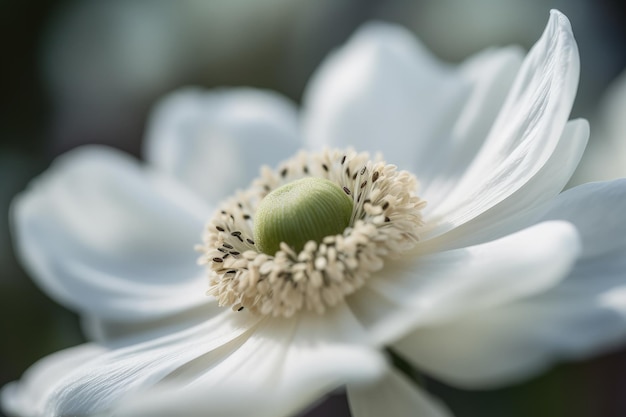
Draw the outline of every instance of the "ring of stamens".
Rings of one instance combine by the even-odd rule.
[[[248,309],[257,314],[288,317],[301,309],[312,310],[320,314],[363,286],[369,276],[383,267],[385,258],[396,256],[412,248],[418,240],[418,231],[422,224],[421,209],[427,204],[416,195],[417,181],[414,176],[380,160],[370,161],[369,154],[335,150],[326,150],[319,153],[301,152],[295,157],[281,164],[276,171],[263,166],[260,178],[254,181],[250,188],[227,200],[214,215],[206,227],[202,244],[197,248],[203,253],[199,262],[210,266],[208,295],[217,297],[220,305],[231,306],[235,310]],[[255,210],[261,200],[273,190],[287,183],[305,177],[320,177],[335,182],[353,199],[354,205],[349,225],[342,234],[327,236],[319,243],[310,240],[298,254],[285,243],[281,243],[279,251],[273,256],[261,252],[254,246],[253,223]]]

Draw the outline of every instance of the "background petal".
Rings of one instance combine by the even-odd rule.
[[[236,189],[245,187],[258,175],[261,165],[267,164],[272,166],[293,155],[300,146],[297,110],[293,103],[276,93],[248,88],[232,88],[208,91],[197,89],[186,89],[173,93],[158,105],[152,116],[144,151],[147,160],[162,171],[179,180],[214,205],[222,198],[233,194]]]
[[[536,293],[554,285],[568,273],[580,251],[578,238],[575,230],[570,224],[563,222],[545,222],[507,237],[484,244],[466,248],[421,256],[417,253],[390,263],[363,288],[348,299],[348,303],[358,318],[379,342],[388,344],[412,331],[419,331],[420,327],[443,321],[453,320],[474,310],[485,309]]]
[[[332,54],[322,63],[307,87],[304,98],[304,129],[308,145],[314,149],[324,146],[344,147],[349,146],[375,153],[381,151],[387,161],[414,172],[424,184],[437,183],[425,191],[428,197],[455,183],[457,178],[462,174],[485,138],[502,104],[521,62],[521,51],[517,48],[490,49],[474,56],[457,68],[444,64],[431,55],[411,33],[401,27],[382,23],[369,23],[361,28],[343,47]]]
[[[451,414],[444,405],[421,390],[396,369],[390,369],[384,377],[372,384],[366,385],[357,385],[349,384],[347,390],[350,407],[353,417],[403,417],[408,416],[431,417],[451,417]]]
[[[549,204],[547,213],[543,216],[543,220],[559,219],[568,221],[574,224],[579,232],[583,243],[583,257],[580,262],[591,261],[606,254],[617,255],[626,248],[626,222],[624,222],[624,214],[626,210],[626,179],[586,184],[568,190],[561,194]]]
[[[626,118],[623,117],[626,112],[626,67],[621,73],[606,89],[598,103],[594,103],[593,112],[590,117],[592,121],[594,138],[584,156],[572,180],[572,184],[580,184],[593,181],[617,179],[626,176],[626,142],[625,138],[626,126]]]
[[[589,184],[566,191],[553,202],[545,219],[564,219],[575,224],[582,238],[582,253],[569,276],[553,288],[543,293],[493,309],[472,312],[451,322],[419,330],[397,344],[398,350],[423,369],[448,382],[465,387],[488,387],[514,382],[539,372],[556,360],[567,358],[583,358],[615,347],[626,340],[626,238],[626,223],[622,220],[626,207],[626,179],[612,182]]]
[[[429,138],[452,113],[457,114],[459,104],[466,95],[468,89],[452,68],[436,60],[417,40],[409,31],[399,26],[382,23],[368,23],[357,31],[344,46],[332,54],[323,62],[309,82],[303,100],[303,118],[305,137],[310,148],[317,149],[324,146],[343,147],[351,146],[372,152],[382,151],[387,160],[405,169],[413,168],[416,156],[427,143],[425,138]]]
[[[138,162],[118,151],[100,147],[85,147],[71,152],[57,160],[47,173],[36,179],[26,191],[16,198],[12,208],[15,241],[18,255],[33,278],[49,295],[70,308],[91,316],[120,321],[136,321],[166,316],[209,301],[205,294],[204,271],[196,264],[197,254],[193,247],[200,239],[205,220],[210,213],[209,207],[177,185],[141,166]]]

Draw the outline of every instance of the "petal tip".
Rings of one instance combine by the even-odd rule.
[[[557,39],[563,43],[563,45],[571,44],[574,53],[572,54],[576,60],[578,57],[578,52],[576,43],[574,38],[573,31],[570,21],[565,14],[556,9],[552,9],[550,12],[550,16],[543,35],[542,37],[553,37]]]

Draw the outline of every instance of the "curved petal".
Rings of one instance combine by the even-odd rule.
[[[51,415],[82,415],[108,412],[122,406],[119,413],[123,415],[127,406],[135,413],[153,415],[155,402],[161,405],[157,414],[178,410],[174,415],[192,415],[213,410],[212,405],[228,400],[223,406],[239,407],[247,412],[241,415],[251,415],[260,404],[239,401],[242,393],[261,394],[272,401],[266,404],[274,412],[285,406],[291,411],[305,406],[325,393],[344,383],[378,378],[386,367],[383,356],[375,349],[368,346],[365,333],[348,309],[342,307],[323,317],[309,313],[293,319],[266,319],[244,312],[239,313],[228,310],[193,328],[132,346],[114,349],[78,367],[53,385],[46,398],[40,401]],[[149,399],[148,404],[140,399]]]
[[[418,328],[452,320],[471,311],[485,309],[542,291],[554,285],[567,275],[580,251],[578,237],[573,226],[565,222],[546,222],[498,240],[476,246],[421,256],[413,256],[394,262],[348,300],[350,306],[375,339],[384,344],[391,342]]]
[[[20,381],[10,383],[2,388],[0,399],[2,404],[2,409],[11,415],[22,416],[43,416],[45,405],[45,400],[52,392],[57,382],[77,367],[94,358],[105,353],[106,349],[100,346],[90,344],[86,344],[57,352],[44,358],[37,362],[27,370]]]
[[[390,369],[384,377],[372,384],[364,386],[347,385],[347,390],[350,407],[353,417],[378,417],[382,416],[391,417],[417,416],[422,417],[451,417],[452,415],[443,404],[415,386],[403,375],[395,369]]]
[[[191,385],[186,387],[167,385],[135,398],[131,398],[116,411],[116,416],[167,416],[174,415],[197,416],[214,415],[253,416],[291,416],[335,388],[346,383],[366,383],[381,376],[387,367],[382,354],[362,343],[354,343],[363,337],[358,324],[345,308],[338,308],[328,316],[307,315],[299,320],[268,320],[263,323],[238,351],[199,378]],[[189,371],[182,377],[190,377],[198,372]]]
[[[147,160],[159,169],[182,182],[209,202],[216,203],[223,197],[231,195],[236,189],[245,187],[258,173],[262,164],[274,165],[295,153],[300,146],[297,111],[293,103],[275,93],[247,88],[234,88],[212,91],[205,91],[197,89],[186,89],[174,93],[161,102],[152,115],[144,151]]]
[[[212,356],[220,359],[238,349],[250,335],[260,319],[249,314],[236,314],[229,310],[223,310],[221,315],[215,316],[198,326],[142,343],[120,348],[110,345],[104,353],[77,364],[64,375],[57,375],[59,379],[52,379],[55,375],[43,375],[37,377],[46,380],[51,384],[45,392],[15,391],[26,402],[30,401],[39,405],[43,415],[90,415],[95,413],[108,411],[112,406],[124,398],[156,384],[166,378],[176,378],[175,372],[194,360],[204,356]],[[35,394],[44,395],[40,397],[30,397]],[[45,372],[47,368],[40,368],[41,372]]]
[[[210,214],[210,209],[183,189],[139,165],[136,161],[118,151],[95,146],[77,149],[58,159],[48,171],[31,184],[27,191],[17,197],[12,207],[12,216],[17,253],[37,283],[60,303],[87,315],[122,321],[136,321],[169,315],[206,302],[204,272],[196,263],[197,255],[192,248],[200,239],[205,218]]]
[[[503,200],[525,185],[544,165],[556,148],[568,118],[575,95],[579,72],[579,59],[576,45],[568,19],[557,11],[552,11],[550,19],[542,36],[525,59],[509,94],[483,146],[461,179],[442,201],[431,201],[424,214],[425,220],[432,229],[423,233],[425,238],[439,235],[474,218]]]
[[[626,179],[612,182],[589,184],[571,189],[559,196],[552,204],[546,218],[568,220],[576,225],[582,240],[582,255],[567,278],[548,291],[498,308],[470,313],[453,321],[429,328],[420,329],[398,343],[395,347],[419,366],[447,382],[466,387],[488,387],[514,382],[538,372],[560,358],[582,358],[612,348],[626,340],[626,238],[626,225],[623,221],[623,214],[626,210]]]
[[[317,70],[306,89],[303,101],[303,121],[305,138],[309,147],[316,149],[329,145],[333,147],[354,147],[372,152],[382,151],[387,160],[405,169],[414,167],[415,158],[428,143],[425,138],[432,137],[449,113],[458,113],[458,104],[467,94],[468,89],[461,78],[456,76],[454,69],[443,64],[432,57],[410,32],[400,26],[382,23],[369,23],[359,29],[343,47],[328,57]]]
[[[585,119],[577,119],[568,122],[554,152],[544,166],[518,190],[510,196],[473,219],[439,236],[419,242],[420,251],[448,250],[477,244],[499,238],[527,227],[537,222],[547,209],[547,203],[561,192],[568,182],[582,157],[589,135],[589,125]]]

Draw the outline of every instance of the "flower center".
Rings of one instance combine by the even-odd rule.
[[[323,178],[308,177],[291,182],[276,189],[262,199],[256,211],[254,222],[254,239],[259,250],[269,255],[273,255],[280,250],[280,243],[284,242],[296,252],[300,252],[310,239],[320,244],[325,236],[341,234],[349,224],[353,208],[353,202],[337,184]]]
[[[385,261],[412,248],[418,240],[419,229],[422,225],[421,212],[426,203],[416,195],[417,181],[414,176],[382,161],[371,161],[367,153],[334,150],[318,153],[302,153],[280,165],[276,171],[264,166],[259,178],[246,190],[225,201],[209,222],[203,237],[204,243],[197,248],[203,253],[200,262],[209,266],[209,295],[216,297],[220,305],[229,306],[236,310],[247,309],[257,314],[288,317],[303,309],[312,310],[321,314],[364,285],[371,275],[383,268]]]

